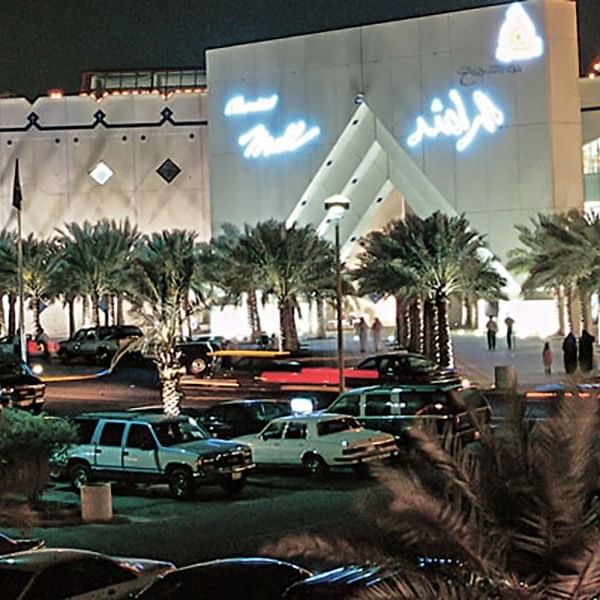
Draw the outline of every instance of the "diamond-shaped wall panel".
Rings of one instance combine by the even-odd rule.
[[[114,173],[105,163],[101,161],[88,173],[95,181],[101,185],[105,185]]]
[[[156,171],[167,183],[171,183],[177,176],[181,171],[180,167],[170,159],[168,158],[158,167]]]

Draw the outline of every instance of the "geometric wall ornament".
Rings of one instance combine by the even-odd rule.
[[[537,33],[535,25],[523,7],[518,3],[512,3],[506,11],[505,20],[500,29],[496,51],[496,60],[505,64],[517,61],[529,60],[540,57],[543,53],[544,45],[542,38]]]
[[[168,158],[157,168],[156,172],[168,183],[171,183],[177,176],[181,171],[180,167],[170,159]]]
[[[104,162],[100,161],[89,173],[89,174],[98,184],[103,185],[111,178],[114,173]]]

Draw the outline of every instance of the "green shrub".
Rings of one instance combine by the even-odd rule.
[[[74,426],[66,420],[38,415],[15,409],[5,409],[0,414],[0,497],[10,494],[23,494],[31,504],[38,502],[49,480],[50,469],[49,462],[51,454],[59,451],[67,445],[75,442],[77,438]]]

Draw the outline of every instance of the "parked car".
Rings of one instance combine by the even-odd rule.
[[[45,399],[45,391],[46,385],[32,371],[28,365],[17,360],[0,362],[0,402],[2,406],[20,408],[25,409],[37,414],[42,410]]]
[[[241,491],[245,485],[247,473],[254,467],[250,448],[242,443],[211,438],[207,431],[194,420],[184,416],[176,417],[154,414],[139,414],[124,411],[114,412],[85,413],[74,418],[74,423],[79,428],[80,442],[54,458],[53,467],[61,467],[68,475],[73,487],[77,489],[93,480],[113,480],[134,483],[168,483],[173,496],[178,499],[186,499],[193,495],[196,485],[202,483],[217,483],[227,491],[233,493]]]
[[[212,433],[218,437],[227,438],[236,437],[261,431],[272,419],[292,414],[292,408],[289,400],[245,399],[223,402],[215,405],[205,411],[201,418],[202,423]]]
[[[294,564],[269,558],[231,558],[215,560],[182,568],[160,577],[138,596],[135,600],[193,600],[198,597],[213,600],[229,600],[240,598],[247,600],[281,600],[284,591],[291,585],[313,575],[310,571]]]
[[[261,377],[262,373],[266,371],[270,372],[299,373],[302,369],[301,363],[296,360],[290,359],[290,353],[284,351],[260,350],[237,350],[216,350],[213,355],[215,359],[214,368],[214,376],[238,380],[242,382],[253,381]]]
[[[143,335],[139,327],[131,325],[116,325],[112,326],[91,327],[77,330],[69,340],[61,341],[58,350],[58,356],[63,363],[68,363],[77,359],[82,359],[87,362],[101,364],[108,364],[113,357],[120,349]]]
[[[0,585],[2,600],[63,600],[70,598],[81,600],[124,600],[145,587],[159,575],[167,573],[175,568],[172,563],[147,559],[114,557],[90,551],[66,549],[43,549],[17,553],[0,557]]]
[[[325,412],[353,416],[365,427],[387,432],[401,438],[405,432],[418,421],[428,420],[436,425],[440,433],[447,429],[452,433],[460,435],[464,442],[478,438],[478,424],[489,424],[491,417],[491,409],[482,392],[476,388],[464,388],[454,385],[385,385],[356,388],[342,394],[327,408]]]
[[[453,385],[461,384],[461,377],[452,369],[442,368],[422,355],[405,351],[395,351],[368,357],[355,367],[344,369],[344,378],[346,387],[355,387],[383,383],[431,383]],[[267,382],[285,384],[316,384],[337,386],[339,382],[339,372],[337,368],[303,366],[296,371],[290,370],[286,371],[265,369],[260,374],[262,380]]]
[[[0,532],[0,555],[10,554],[30,550],[36,550],[42,548],[45,544],[44,540],[37,538],[14,538]]]
[[[179,342],[176,347],[179,352],[179,359],[180,363],[185,370],[187,374],[197,377],[206,377],[212,373],[215,359],[213,353],[219,351],[220,347],[216,341],[200,341],[191,339],[187,339]]]
[[[319,477],[325,475],[330,468],[345,467],[353,467],[359,469],[369,462],[382,460],[397,455],[398,449],[394,436],[387,433],[365,429],[353,417],[322,413],[313,413],[305,415],[281,417],[273,420],[258,434],[236,438],[251,447],[256,464],[260,466],[301,466],[311,475]]]

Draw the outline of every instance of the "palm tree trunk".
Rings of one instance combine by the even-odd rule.
[[[107,307],[108,325],[115,325],[115,297],[113,294],[109,294],[106,296],[107,302]]]
[[[446,295],[442,293],[438,293],[436,297],[437,317],[438,327],[439,353],[436,361],[443,367],[453,367],[454,365],[452,341],[448,316],[448,307],[449,303]]]
[[[317,327],[317,339],[326,339],[326,329],[325,306],[325,299],[319,296],[316,299],[316,305]]]
[[[399,346],[404,347],[404,344],[406,336],[405,308],[402,297],[398,294],[394,295],[395,301],[395,324],[396,332],[395,330],[396,344]]]
[[[104,312],[104,326],[109,326],[110,322],[109,323],[110,307],[110,299],[108,295],[105,295],[101,298],[104,300],[104,304],[105,308],[103,312]],[[100,308],[100,304],[99,302],[99,306]]]
[[[422,322],[422,303],[421,298],[415,298],[411,303],[409,308],[410,318],[410,331],[409,350],[415,352],[421,352],[423,347]]]
[[[31,299],[30,304],[33,315],[34,329],[34,335],[36,338],[42,329],[40,320],[39,301],[40,300],[38,295],[34,294]]]
[[[92,295],[92,312],[93,322],[94,326],[98,327],[100,326],[99,303],[99,298],[98,294],[94,292]]]
[[[82,317],[81,326],[83,327],[88,323],[89,305],[89,296],[85,293],[82,298],[82,311],[81,315]]]
[[[182,398],[182,394],[179,389],[179,364],[167,365],[157,364],[160,386],[160,395],[163,406],[164,413],[170,416],[176,416],[180,414]]]
[[[4,295],[0,295],[0,335],[4,335],[4,333],[6,329],[5,319],[4,302]]]
[[[295,325],[294,310],[294,304],[292,300],[288,299],[279,303],[280,321],[280,326],[282,345],[283,350],[293,352],[297,351],[298,347],[298,339]]]
[[[561,286],[557,286],[554,288],[555,302],[557,312],[558,322],[558,329],[557,334],[561,336],[565,336],[565,297],[563,289]]]
[[[69,338],[71,338],[75,331],[75,309],[74,305],[75,299],[73,298],[67,298],[68,314],[68,318]]]
[[[591,324],[592,322],[591,317],[590,294],[588,293],[579,286],[578,291],[580,304],[581,322],[582,330],[586,330],[589,334],[591,331]]]
[[[464,324],[464,328],[468,330],[472,330],[475,328],[474,317],[474,309],[475,303],[471,295],[467,293],[464,297],[464,305],[465,315]]]
[[[8,296],[9,309],[8,320],[8,335],[12,337],[16,334],[16,302],[17,300],[15,292],[10,292]]]
[[[574,330],[574,320],[573,315],[574,311],[573,304],[573,297],[572,288],[568,285],[565,290],[566,301],[567,315],[567,321],[568,331],[573,332],[576,336],[578,334]]]
[[[262,328],[258,308],[258,304],[256,296],[256,290],[251,287],[247,293],[247,301],[248,321],[251,329],[252,339],[257,339],[262,332]]]
[[[423,325],[424,333],[423,337],[424,341],[423,346],[423,353],[432,360],[437,362],[439,351],[439,339],[436,312],[436,306],[432,298],[426,297],[424,302],[423,319]]]
[[[116,316],[118,325],[122,325],[124,322],[124,313],[123,298],[121,294],[117,294],[117,299],[116,297],[117,305],[117,314]]]

